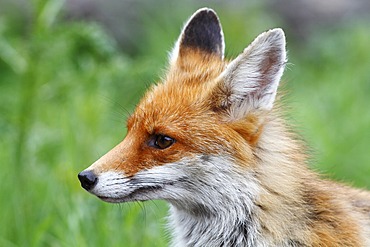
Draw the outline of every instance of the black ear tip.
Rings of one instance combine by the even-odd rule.
[[[204,15],[217,16],[216,12],[213,9],[206,7],[202,8],[201,8],[197,10],[194,14],[194,16],[199,15],[197,14]]]
[[[204,8],[198,9],[193,15],[189,23],[196,23],[200,22],[207,23],[213,22],[218,24],[219,23],[219,19],[216,13],[213,9],[207,8],[206,7]]]
[[[211,53],[218,54],[223,59],[223,51],[224,45],[222,29],[219,19],[215,11],[209,8],[201,8],[192,15],[185,28],[183,34],[181,42],[181,46],[186,47],[190,47],[197,48],[206,52]]]

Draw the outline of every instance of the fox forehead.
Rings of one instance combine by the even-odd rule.
[[[226,63],[216,57],[211,57],[206,61],[199,56],[194,55],[191,60],[187,62],[187,66],[185,67],[178,64],[175,66],[171,66],[164,80],[158,84],[153,86],[144,96],[129,119],[127,125],[129,130],[135,125],[139,124],[144,125],[147,132],[151,134],[158,132],[157,128],[169,128],[177,126],[183,128],[186,122],[204,117],[209,117],[214,114],[209,111],[211,104],[210,100],[212,92],[219,76],[224,69]]]

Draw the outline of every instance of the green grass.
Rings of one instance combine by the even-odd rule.
[[[122,139],[125,134],[124,117],[131,111],[146,88],[161,76],[165,67],[167,52],[177,37],[181,24],[197,7],[185,6],[165,11],[169,15],[163,16],[163,11],[151,11],[143,21],[144,38],[138,42],[137,55],[129,56],[121,51],[113,39],[98,24],[61,21],[62,7],[59,1],[34,1],[35,8],[31,24],[24,29],[9,16],[0,17],[0,162],[1,166],[0,181],[0,246],[167,246],[169,238],[165,226],[166,204],[162,201],[113,205],[101,202],[81,189],[76,174],[88,166]],[[370,34],[366,23],[359,23],[331,33],[317,33],[302,47],[288,37],[288,44],[291,64],[283,77],[289,94],[287,101],[292,107],[289,116],[312,148],[315,155],[311,166],[334,178],[352,183],[358,186],[370,188],[370,166],[368,152],[370,144],[370,112],[368,108],[370,89],[370,58],[369,54]],[[239,8],[239,12],[225,5],[217,8],[225,31],[228,56],[235,55],[245,47],[260,31],[280,25],[259,6]]]
[[[291,61],[294,65],[290,67],[286,77],[293,93],[292,98],[294,107],[293,116],[299,121],[299,125],[303,127],[305,139],[310,143],[315,155],[314,167],[339,180],[362,187],[370,188],[370,180],[368,179],[370,172],[369,146],[370,140],[370,113],[369,109],[370,77],[369,71],[370,63],[369,48],[370,36],[365,24],[355,24],[350,27],[345,27],[330,34],[320,33],[313,38],[305,51],[296,53],[296,56],[292,56]]]

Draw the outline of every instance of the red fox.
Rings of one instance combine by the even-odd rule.
[[[124,140],[88,168],[77,175],[82,187],[106,202],[119,203],[132,201],[165,200],[170,204],[169,220],[173,233],[172,246],[314,246],[318,247],[331,246],[370,246],[370,193],[323,179],[308,168],[304,146],[283,120],[279,104],[275,102],[278,85],[287,62],[284,32],[278,28],[261,33],[235,60],[227,61],[224,57],[224,43],[223,32],[217,15],[212,9],[204,8],[195,12],[185,25],[170,55],[167,75],[146,93],[127,122],[128,133]]]

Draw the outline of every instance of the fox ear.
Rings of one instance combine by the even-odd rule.
[[[271,110],[275,99],[278,86],[285,67],[286,61],[285,39],[284,32],[280,29],[274,29],[261,34],[234,60],[229,64],[221,75],[220,81],[216,88],[216,108],[226,110],[232,119],[239,119],[244,117],[250,112],[256,110]]]
[[[223,35],[222,28],[217,15],[212,9],[206,8],[201,8],[192,15],[185,25],[170,55],[170,59],[172,63],[176,62],[178,58],[185,54],[188,49],[192,49],[201,51],[207,54],[214,54],[218,56],[223,60],[224,54],[224,39]]]

